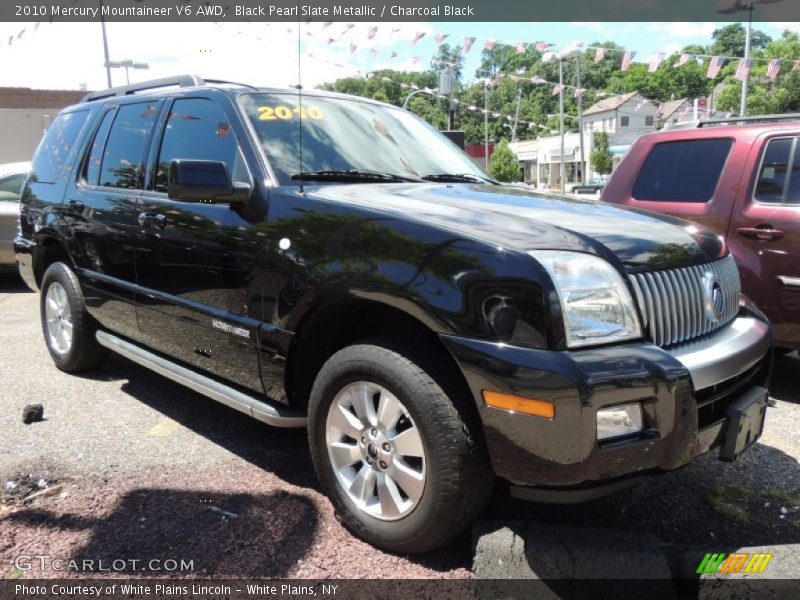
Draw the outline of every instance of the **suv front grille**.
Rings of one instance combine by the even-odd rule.
[[[734,258],[730,256],[702,265],[629,275],[643,317],[647,338],[658,346],[671,346],[713,332],[730,322],[739,311],[740,282],[738,270]],[[720,310],[719,319],[713,319],[705,307],[709,296],[707,281],[712,274],[718,281],[721,293],[716,307]]]

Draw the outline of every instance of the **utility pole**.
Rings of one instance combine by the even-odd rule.
[[[576,85],[578,90],[577,97],[578,121],[580,153],[580,178],[579,182],[582,184],[585,183],[586,175],[585,177],[586,170],[584,140],[582,101],[583,94],[581,90],[581,79],[580,56],[576,56]]]
[[[748,22],[746,30],[745,47],[744,58],[746,62],[749,59],[751,50],[752,26],[752,17],[755,4],[751,3],[747,6],[748,16]],[[749,71],[748,71],[742,82],[742,91],[740,103],[740,116],[744,118],[747,114],[749,78]]]
[[[488,89],[489,81],[488,77],[484,77],[484,122],[485,144],[485,168],[488,172],[489,164],[489,138],[488,115]]]
[[[560,90],[559,97],[560,125],[560,189],[562,193],[565,191],[565,166],[564,159],[565,141],[564,98],[563,71],[563,60],[558,60],[559,70],[559,86]]]
[[[454,67],[451,62],[448,66],[448,70],[449,76],[451,82],[450,97],[448,117],[448,129],[453,132],[454,129],[455,97],[454,99],[455,91],[455,80]]]
[[[517,88],[517,98],[515,115],[513,124],[512,133],[512,142],[517,141],[517,131],[519,116],[521,98],[522,92],[521,88]]]

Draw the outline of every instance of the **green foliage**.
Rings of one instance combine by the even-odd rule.
[[[443,44],[434,55],[429,70],[417,74],[388,70],[377,71],[368,78],[346,78],[321,85],[323,89],[372,98],[402,106],[412,89],[400,87],[400,83],[433,89],[437,87],[437,61],[459,63],[456,68],[455,97],[460,101],[455,116],[455,128],[463,130],[467,144],[483,143],[485,138],[484,108],[506,116],[515,115],[518,89],[522,91],[519,109],[519,120],[540,124],[529,126],[521,123],[516,130],[518,139],[532,139],[558,128],[558,120],[548,116],[558,112],[559,96],[552,94],[553,86],[532,84],[531,79],[535,74],[549,82],[558,82],[558,62],[542,63],[542,53],[529,46],[524,53],[517,53],[515,45],[497,44],[493,50],[482,52],[480,69],[474,73],[463,73],[459,61],[460,48]],[[741,24],[734,23],[716,30],[707,46],[689,45],[667,57],[656,73],[648,73],[647,64],[634,63],[626,73],[620,70],[622,55],[619,45],[613,42],[589,42],[587,46],[608,48],[604,60],[594,64],[594,50],[586,50],[578,59],[565,61],[563,65],[564,84],[575,85],[578,65],[581,73],[582,87],[589,89],[582,100],[585,109],[598,100],[594,90],[616,93],[637,91],[657,102],[712,95],[716,84],[724,83],[722,90],[714,99],[718,109],[738,112],[741,84],[733,78],[738,61],[729,60],[715,80],[707,79],[708,59],[699,61],[691,60],[678,68],[673,67],[681,54],[739,56],[743,54],[744,30]],[[766,79],[766,61],[755,60],[752,72],[748,113],[800,112],[800,71],[791,73],[787,63],[776,83]],[[797,33],[787,32],[775,41],[761,31],[753,30],[753,58],[779,58],[800,60],[800,40]],[[447,127],[447,100],[419,93],[409,100],[408,109],[438,128]],[[489,117],[488,122],[488,138],[494,140],[509,137],[513,120]],[[566,115],[577,116],[577,103],[568,87],[564,97]],[[577,119],[566,118],[567,129],[576,131]],[[495,78],[500,73],[517,77],[516,81],[509,77]],[[491,81],[484,94],[484,80],[487,76]]]
[[[613,164],[613,157],[609,149],[609,137],[607,133],[603,132],[596,132],[593,139],[594,143],[594,149],[590,156],[590,163],[592,170],[601,175],[606,175],[611,173]]]
[[[521,173],[520,165],[517,157],[508,145],[508,141],[504,137],[495,148],[490,159],[489,170],[490,174],[498,180],[505,182],[515,182],[520,181]]]

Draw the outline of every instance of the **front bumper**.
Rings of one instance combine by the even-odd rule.
[[[728,325],[700,341],[666,350],[646,342],[577,351],[538,350],[442,335],[442,339],[461,367],[478,407],[495,474],[515,484],[526,486],[572,486],[621,478],[658,470],[672,470],[722,444],[727,424],[726,410],[735,400],[756,387],[767,387],[771,368],[771,328],[764,317],[744,306],[739,316]],[[642,433],[622,439],[598,442],[596,435],[597,409],[630,402],[641,402],[646,426]],[[553,420],[488,407],[483,401],[482,390],[492,390],[551,402],[556,406]]]

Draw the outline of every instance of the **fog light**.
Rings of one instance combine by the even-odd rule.
[[[627,404],[604,408],[597,411],[597,439],[601,440],[628,435],[642,431],[643,425],[641,405],[638,403]]]

